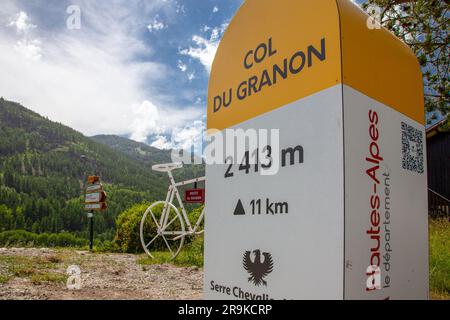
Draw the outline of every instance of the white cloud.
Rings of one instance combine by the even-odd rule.
[[[211,67],[217,48],[218,44],[195,34],[191,40],[195,43],[195,47],[191,47],[188,49],[184,49],[179,52],[184,55],[188,55],[195,59],[198,59],[203,66],[205,67],[208,72],[210,72]]]
[[[192,73],[187,73],[187,77],[190,82],[195,79],[195,72],[190,72]]]
[[[14,16],[10,18],[10,21],[8,25],[10,27],[15,27],[17,32],[20,33],[25,33],[32,29],[36,28],[36,26],[29,22],[29,18],[27,13],[23,11],[20,11],[19,13]]]
[[[172,110],[159,108],[152,102],[146,100],[140,104],[136,104],[132,108],[133,121],[131,125],[132,131],[130,137],[133,140],[146,143],[150,136],[156,136],[156,140],[150,143],[153,146],[160,148],[168,149],[180,145],[180,142],[187,143],[187,136],[186,131],[190,131],[194,135],[194,128],[200,127],[197,119],[202,118],[200,113],[197,109],[189,108],[176,113]],[[164,134],[173,136],[169,142]]]
[[[142,104],[133,106],[134,120],[132,124],[132,129],[133,129],[130,139],[140,142],[146,142],[148,136],[152,134],[159,134],[161,130],[159,123],[161,120],[159,114],[158,108],[151,102],[146,100]]]
[[[184,3],[183,5],[179,4],[176,0],[175,5],[176,3],[176,13],[185,15],[186,13],[185,7]]]
[[[22,39],[18,41],[14,47],[16,51],[27,59],[36,61],[37,60],[41,59],[42,56],[41,41],[37,39],[32,40]]]
[[[185,64],[180,60],[178,60],[178,62],[177,66],[182,72],[186,72],[187,70],[187,65]]]
[[[171,132],[171,137],[169,140],[166,136],[160,135],[156,135],[150,145],[157,148],[166,149],[191,150],[192,145],[196,147],[194,148],[201,149],[202,144],[206,126],[203,121],[197,120],[188,125],[182,127],[174,128]]]
[[[9,18],[9,23],[5,26],[13,28],[17,31],[16,32],[20,37],[16,42],[14,46],[15,51],[20,55],[27,59],[32,60],[39,60],[42,56],[41,40],[35,39],[30,35],[30,31],[36,28],[37,26],[31,23],[28,15],[25,11],[21,11]]]
[[[217,13],[219,10],[218,6],[214,6],[212,13],[213,11],[213,13]]]
[[[159,16],[160,15],[156,15],[152,23],[147,26],[148,30],[151,32],[155,31],[159,31],[168,27],[168,26],[158,19],[160,19]]]
[[[205,129],[205,123],[199,120],[192,123],[192,124],[183,128],[177,128],[173,130],[172,135],[172,140],[173,148],[185,150],[189,150],[193,145],[197,145],[197,146],[202,144],[202,140]]]
[[[185,128],[177,129],[173,130],[172,135],[172,140],[173,148],[177,149],[186,150],[190,150],[192,146],[198,146],[202,144],[203,134],[205,130],[205,123],[201,121],[195,121],[192,125],[184,127]]]
[[[210,72],[213,61],[221,38],[229,23],[224,23],[219,27],[213,28],[210,35],[209,40],[199,35],[195,35],[191,38],[195,45],[188,48],[180,50],[180,54],[189,56],[193,58],[198,60],[205,68],[208,73]]]
[[[171,142],[164,136],[157,135],[159,136],[156,136],[154,141],[150,144],[151,146],[160,149],[172,149],[173,146]]]
[[[184,73],[185,73],[188,80],[190,82],[196,78],[195,75],[195,71],[190,72],[186,71],[188,70],[188,66],[180,60],[178,60],[177,65],[178,69],[179,69]]]

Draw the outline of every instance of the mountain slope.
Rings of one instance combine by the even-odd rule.
[[[96,231],[113,233],[114,220],[121,211],[136,202],[164,198],[168,182],[164,175],[153,171],[143,161],[139,161],[122,152],[113,149],[102,143],[97,142],[66,126],[53,122],[18,104],[0,98],[0,231],[18,228],[36,232],[59,232],[63,230],[82,233],[85,229],[85,216],[80,205],[83,184],[88,174],[98,174],[106,185],[109,192],[109,210],[96,216]],[[156,153],[156,159],[162,155]]]
[[[147,145],[143,143],[137,142],[129,139],[114,135],[97,135],[90,138],[95,141],[108,146],[113,149],[127,155],[136,160],[144,163],[150,166],[155,164],[166,163],[171,162],[170,151],[166,150],[161,150]]]
[[[98,135],[90,138],[93,140],[106,145],[111,148],[124,154],[139,162],[144,166],[148,168],[155,164],[169,163],[172,162],[171,157],[171,150],[162,150],[125,138],[113,135]],[[193,165],[185,164],[182,169],[175,170],[173,173],[176,181],[191,179],[197,177],[204,176],[205,172],[205,168],[204,165]]]

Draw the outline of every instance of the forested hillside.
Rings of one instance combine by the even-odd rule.
[[[171,150],[161,150],[142,143],[137,142],[132,140],[114,135],[98,135],[90,138],[93,140],[106,145],[115,150],[125,154],[137,161],[143,166],[150,169],[153,164],[169,163],[172,162],[171,157]],[[205,169],[204,165],[184,165],[183,169],[174,171],[173,173],[176,181],[190,179],[205,175]]]
[[[164,198],[167,188],[167,180],[166,175],[151,171],[150,164],[170,161],[169,153],[119,137],[109,136],[111,141],[121,141],[115,147],[109,143],[95,141],[68,127],[51,121],[27,109],[19,104],[0,98],[0,231],[22,229],[37,233],[56,233],[67,231],[77,234],[84,234],[87,226],[85,215],[82,210],[82,190],[87,175],[92,174],[100,175],[108,193],[108,210],[95,215],[95,224],[96,234],[103,234],[103,237],[111,239],[114,232],[115,220],[119,213],[137,202],[158,200]],[[203,172],[203,166],[188,170],[178,173],[184,176]],[[132,155],[140,147],[138,155]]]
[[[154,164],[165,163],[171,162],[170,151],[168,150],[161,150],[150,146],[143,143],[138,142],[122,137],[114,135],[97,135],[90,138],[95,141],[106,145],[115,150],[125,154],[129,156],[135,160],[139,161],[150,166]]]

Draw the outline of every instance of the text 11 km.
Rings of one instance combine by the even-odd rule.
[[[276,202],[269,200],[271,199],[266,198],[264,202],[260,199],[252,200],[250,203],[252,211],[252,215],[258,215],[265,214],[269,215],[269,214],[273,215],[280,214],[288,214],[289,210],[289,207],[288,202]]]

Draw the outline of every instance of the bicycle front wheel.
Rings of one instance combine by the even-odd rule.
[[[159,201],[154,203],[148,207],[143,216],[140,226],[140,238],[143,249],[153,259],[156,252],[168,252],[172,260],[179,254],[184,242],[185,232],[185,226],[178,209],[171,203],[167,203],[163,201]]]

